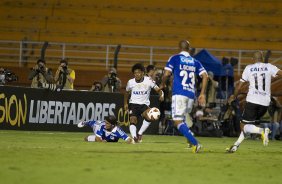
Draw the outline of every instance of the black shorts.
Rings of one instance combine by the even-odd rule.
[[[245,106],[244,111],[242,117],[242,118],[243,123],[259,123],[259,119],[265,114],[268,108],[267,106],[264,106],[248,102],[247,102]]]
[[[134,104],[130,103],[129,106],[129,114],[130,118],[132,116],[137,116],[135,117],[141,116],[143,112],[147,110],[149,107],[147,105],[143,104],[142,105],[140,104]]]

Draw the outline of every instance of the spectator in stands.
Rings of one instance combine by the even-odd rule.
[[[276,135],[277,135],[279,128],[279,123],[274,121],[274,117],[271,117],[270,112],[269,110],[268,110],[261,119],[261,123],[260,124],[262,128],[269,128],[271,131],[269,135],[269,139],[274,140]]]
[[[42,86],[44,83],[51,84],[49,83],[53,83],[54,79],[53,78],[51,69],[49,69],[46,67],[46,63],[44,59],[39,59],[37,62],[37,63],[33,68],[29,74],[28,79],[31,80],[32,80],[31,87],[34,88],[42,88]]]
[[[163,70],[157,70],[155,66],[153,65],[148,65],[146,68],[146,75],[151,78],[155,81],[157,85],[160,85],[161,83],[162,76]],[[155,91],[150,91],[153,92]]]
[[[117,70],[114,68],[110,68],[107,75],[105,75],[101,82],[102,82],[103,87],[103,91],[106,92],[119,92],[121,87],[121,81],[117,76]]]
[[[282,105],[281,105],[276,97],[272,97],[271,100],[270,104],[268,108],[268,112],[263,116],[262,121],[266,121],[267,122],[262,122],[261,124],[263,128],[269,128],[271,131],[269,139],[273,140],[276,138],[274,137],[279,138],[278,133],[279,135],[279,130],[278,132],[280,125],[279,126],[280,116]],[[281,132],[280,135],[281,137]]]
[[[63,58],[60,62],[60,65],[57,70],[55,76],[55,80],[56,84],[62,86],[63,89],[68,89],[72,90],[74,89],[75,71],[72,69],[68,67],[68,61],[64,59]]]
[[[101,82],[95,81],[92,86],[90,90],[90,91],[101,92],[103,88],[103,87]]]
[[[151,79],[155,79],[155,73],[156,69],[154,65],[148,65],[146,68],[146,74],[147,76],[153,78]]]
[[[173,125],[173,123],[171,123],[172,116],[171,111],[172,93],[172,82],[173,78],[174,77],[170,76],[165,83],[166,84],[163,89],[164,95],[164,101],[160,102],[160,108],[161,114],[160,118],[161,124],[162,128],[163,129],[164,129],[163,127],[167,127],[168,124],[166,123],[170,123],[172,127]],[[166,128],[165,128],[166,131],[168,129]],[[165,133],[167,132],[162,132]],[[161,79],[161,76],[160,77]]]
[[[0,66],[0,84],[4,84],[5,83],[5,79],[4,68],[1,68]]]
[[[208,82],[206,90],[206,100],[207,106],[212,107],[214,107],[216,96],[216,90],[218,87],[218,82],[214,80],[214,76],[213,72],[209,71],[208,74]]]
[[[221,120],[222,122],[222,129],[225,136],[238,136],[240,133],[240,123],[242,115],[239,104],[239,100],[237,99],[233,100],[228,99],[228,100],[225,104],[221,106],[221,111],[219,115],[220,122]]]
[[[218,136],[216,131],[215,130],[220,130],[219,123],[217,116],[215,112],[212,108],[206,107],[203,110],[201,107],[197,107],[194,117],[196,121],[195,122],[193,129],[196,134],[196,135],[205,136]]]

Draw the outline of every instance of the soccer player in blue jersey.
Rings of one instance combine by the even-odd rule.
[[[116,116],[109,116],[105,118],[105,121],[83,121],[79,123],[78,122],[78,127],[81,128],[85,126],[89,126],[92,127],[94,134],[85,137],[85,141],[92,142],[118,142],[118,141],[120,138],[124,140],[128,143],[133,143],[134,145],[134,141],[132,138],[128,137],[126,133],[118,126],[117,125],[117,121],[115,117]]]
[[[186,138],[188,142],[192,144],[192,152],[197,153],[201,149],[201,145],[199,143],[193,135],[185,122],[185,117],[192,109],[194,101],[195,95],[195,81],[196,75],[202,76],[202,87],[201,92],[198,98],[199,105],[205,106],[205,91],[207,83],[208,76],[206,71],[199,61],[190,56],[189,52],[190,46],[189,42],[185,40],[179,41],[179,49],[182,51],[178,54],[174,55],[170,57],[166,65],[160,88],[163,89],[167,80],[169,76],[173,74],[172,104],[172,117],[174,124],[178,129]]]

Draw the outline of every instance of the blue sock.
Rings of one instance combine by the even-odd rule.
[[[198,143],[194,136],[192,135],[190,130],[186,124],[186,123],[183,122],[177,126],[178,130],[185,136],[188,141],[194,145],[197,145]]]

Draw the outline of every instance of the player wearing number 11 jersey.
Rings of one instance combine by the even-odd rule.
[[[188,127],[184,121],[186,116],[192,109],[195,96],[195,79],[197,74],[203,78],[202,82],[203,82],[202,88],[198,100],[200,105],[205,105],[205,90],[207,82],[207,73],[201,63],[192,57],[188,53],[190,46],[189,42],[185,40],[181,40],[179,44],[180,53],[172,56],[168,61],[166,65],[165,70],[160,88],[163,88],[169,76],[173,74],[172,104],[172,117],[174,124],[178,129],[186,138],[192,145],[192,150],[195,154],[200,150],[201,146],[192,134]]]
[[[244,140],[246,132],[247,133],[261,134],[263,145],[266,146],[268,145],[268,135],[270,131],[268,128],[264,129],[254,125],[259,122],[258,120],[265,114],[270,103],[271,93],[271,78],[278,75],[282,76],[282,71],[275,66],[269,63],[264,63],[263,52],[259,51],[254,53],[253,60],[255,63],[247,66],[244,70],[238,86],[235,90],[234,95],[230,96],[230,101],[237,97],[239,91],[242,87],[243,83],[249,82],[249,88],[248,93],[246,99],[246,104],[244,108],[242,120],[240,124],[241,129],[241,133],[238,139],[234,144],[234,145],[227,149],[228,152],[232,153],[236,151],[243,140]]]

